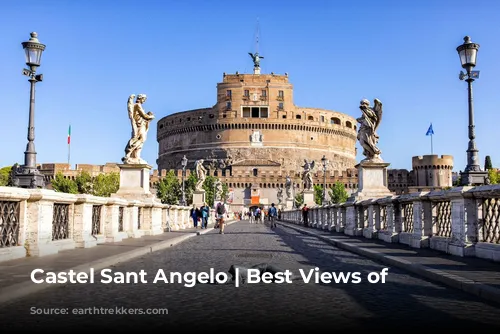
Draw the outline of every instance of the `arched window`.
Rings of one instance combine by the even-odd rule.
[[[253,176],[257,177],[258,175],[258,170],[259,169],[255,168],[253,170]]]
[[[352,128],[352,123],[350,121],[346,121],[346,127],[351,128]]]
[[[335,117],[332,117],[330,120],[330,122],[331,124],[335,124],[340,125],[341,123],[340,119]]]

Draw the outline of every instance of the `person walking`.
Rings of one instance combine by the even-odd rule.
[[[201,209],[202,220],[202,224],[201,228],[203,229],[203,228],[207,229],[208,227],[208,221],[210,209],[207,204],[206,202],[205,202]]]
[[[216,213],[219,221],[219,227],[220,231],[219,234],[224,234],[224,215],[226,214],[226,210],[224,204],[220,202],[219,202],[216,209]]]
[[[276,228],[276,227],[277,210],[274,203],[272,203],[271,206],[268,211],[268,215],[270,220],[271,229]]]
[[[190,217],[192,218],[193,222],[194,229],[198,227],[199,209],[197,209],[195,204],[193,204],[193,206],[190,211]]]
[[[309,221],[308,219],[309,209],[305,203],[302,209],[303,223],[305,227],[308,227],[309,225]]]

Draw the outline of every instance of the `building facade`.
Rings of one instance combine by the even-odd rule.
[[[160,176],[164,170],[181,170],[181,160],[184,155],[189,159],[187,169],[192,169],[196,160],[205,159],[210,174],[218,177],[230,187],[234,206],[249,206],[252,190],[258,187],[262,204],[276,202],[277,187],[283,187],[287,174],[291,177],[299,190],[303,187],[300,175],[305,159],[315,161],[315,183],[331,185],[340,180],[348,190],[357,188],[356,151],[356,119],[340,112],[315,108],[296,107],[293,100],[293,87],[287,75],[267,74],[237,74],[224,74],[222,82],[217,84],[217,101],[213,107],[175,113],[158,120],[157,137],[159,145],[159,153],[157,162]],[[324,155],[329,161],[325,183],[321,160]]]
[[[71,165],[66,163],[42,163],[37,166],[40,171],[44,176],[45,181],[48,189],[52,189],[51,185],[51,181],[55,178],[56,174],[60,172],[64,178],[75,180],[80,173],[84,171],[89,173],[93,177],[94,177],[100,174],[106,174],[114,172],[116,173],[120,173],[120,169],[116,163],[107,163],[104,165],[80,164],[76,164],[75,169],[71,169]]]

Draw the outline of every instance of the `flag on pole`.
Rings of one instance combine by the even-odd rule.
[[[426,136],[433,135],[434,133],[432,125],[432,123],[431,123],[427,131]]]
[[[71,139],[71,125],[69,125],[68,134],[68,139],[67,141],[69,146]]]

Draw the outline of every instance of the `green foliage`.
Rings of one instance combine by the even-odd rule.
[[[329,195],[332,202],[332,203],[337,204],[346,202],[348,198],[348,194],[343,183],[337,181],[333,187],[329,190]]]
[[[205,190],[205,200],[209,206],[213,207],[214,205],[215,195],[215,191],[214,187],[217,180],[217,178],[213,176],[209,175],[207,175],[203,185],[203,189]]]
[[[225,202],[228,199],[229,195],[229,188],[227,184],[225,183],[223,183],[222,186],[223,191],[222,192],[222,197],[224,200]]]
[[[453,187],[459,187],[461,184],[461,175],[460,177],[459,175],[453,183]]]
[[[178,179],[173,170],[171,170],[158,182],[157,189],[157,196],[161,201],[162,203],[167,204],[174,205],[179,203],[179,199],[181,198],[182,194],[181,188],[181,184]]]
[[[107,174],[100,174],[93,178],[92,186],[92,190],[91,194],[95,196],[104,197],[110,197],[114,193],[118,192],[120,179],[119,173],[109,173]]]
[[[298,193],[297,195],[296,193],[295,200],[295,205],[297,208],[303,205],[304,201],[304,198],[302,193]]]
[[[317,184],[313,186],[314,194],[314,200],[317,205],[322,205],[323,199],[323,186]]]
[[[500,182],[500,174],[497,170],[493,169],[489,169],[488,171],[488,175],[490,182],[490,184],[494,185],[495,184],[499,184]]]
[[[78,190],[79,193],[86,194],[92,194],[93,182],[91,175],[88,172],[84,171],[82,171],[76,178],[75,180]]]
[[[54,191],[75,194],[88,194],[101,197],[110,197],[112,194],[117,192],[119,187],[119,179],[120,177],[118,173],[100,174],[92,178],[88,172],[83,171],[73,180],[68,178],[64,178],[63,174],[60,172],[56,174],[55,179],[50,182]]]
[[[12,167],[4,167],[0,169],[0,186],[6,186],[9,184],[9,180]]]
[[[74,194],[78,194],[78,187],[75,181],[72,180],[68,178],[64,178],[63,174],[59,171],[55,176],[55,178],[51,181],[52,187],[55,191],[60,192]]]
[[[490,170],[493,168],[491,158],[489,155],[485,157],[485,170],[489,171]]]
[[[193,193],[195,189],[195,186],[198,180],[197,177],[195,173],[191,173],[187,179],[185,179],[185,192],[186,200],[188,205],[192,205],[193,199]]]

